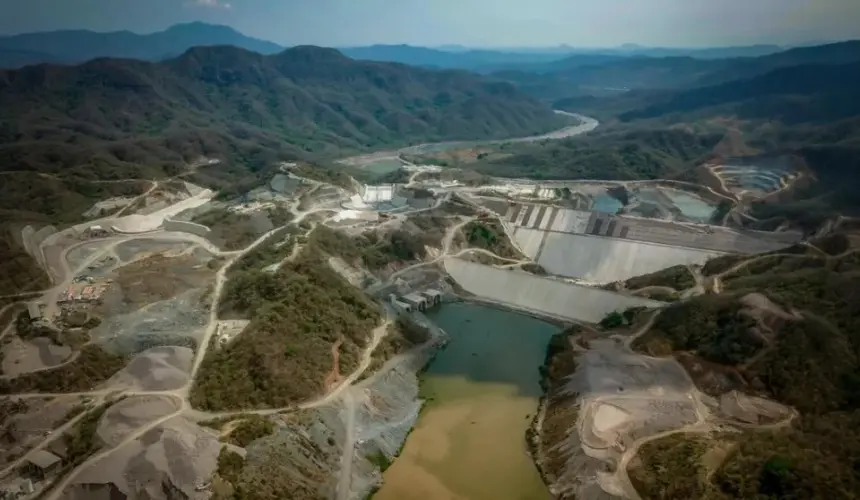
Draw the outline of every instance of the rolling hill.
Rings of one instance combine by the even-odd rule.
[[[763,75],[712,86],[696,88],[675,93],[665,102],[648,106],[643,109],[620,114],[621,121],[659,117],[673,113],[706,113],[710,115],[722,114],[743,119],[775,120],[788,124],[835,121],[860,114],[860,99],[857,95],[857,90],[860,86],[860,61],[849,64],[806,64],[776,69]]]
[[[643,498],[667,498],[660,492],[673,491],[673,498],[723,499],[760,498],[854,499],[860,486],[857,457],[860,452],[860,377],[857,295],[860,291],[860,281],[855,234],[836,233],[802,245],[761,256],[730,270],[748,257],[727,255],[708,262],[702,273],[722,283],[719,295],[702,295],[671,306],[662,313],[651,330],[635,342],[633,348],[653,356],[675,356],[686,367],[699,388],[713,397],[735,390],[771,398],[795,408],[799,413],[789,426],[738,433],[715,433],[702,440],[695,434],[679,434],[678,439],[701,446],[647,446],[640,451],[643,466],[637,472],[637,485]],[[713,473],[701,476],[676,473],[692,464],[700,463],[704,452],[731,443],[730,451],[712,467]]]
[[[588,62],[582,54],[551,62],[518,66],[507,71],[493,72],[492,76],[518,85],[535,97],[550,100],[594,95],[599,96],[606,94],[608,89],[619,91],[683,90],[717,85],[764,75],[777,69],[816,64],[836,65],[860,62],[860,42],[856,40],[809,47],[801,47],[755,57],[734,57],[710,59],[694,57],[687,55],[673,55],[665,57],[636,56],[620,58],[616,56],[606,60]]]
[[[149,34],[138,34],[127,31],[102,33],[84,30],[72,30],[32,33],[0,37],[0,68],[16,68],[27,65],[45,63],[75,64],[102,57],[127,58],[155,61],[177,56],[194,46],[230,45],[265,54],[273,54],[284,49],[279,45],[243,35],[230,27],[195,22],[172,26],[166,30]]]
[[[267,152],[271,156],[281,152],[325,153],[341,149],[358,150],[381,146],[450,139],[504,138],[559,128],[559,118],[546,106],[525,96],[509,84],[489,82],[466,72],[425,70],[396,64],[353,61],[333,49],[300,46],[269,56],[225,46],[193,48],[178,58],[158,63],[115,59],[98,59],[75,67],[39,66],[0,72],[0,153],[4,170],[32,170],[66,173],[77,166],[87,166],[82,175],[113,178],[97,167],[167,163],[179,164],[197,155],[242,158]]]
[[[281,161],[297,159],[315,160],[324,155],[438,140],[500,138],[545,132],[563,126],[565,122],[548,107],[522,94],[510,84],[488,81],[467,72],[426,70],[397,64],[353,61],[333,49],[298,47],[267,56],[228,46],[194,47],[179,57],[158,63],[124,59],[98,59],[76,66],[39,65],[0,72],[0,214],[0,238],[14,233],[5,230],[6,223],[32,222],[59,224],[73,223],[93,201],[121,194],[105,188],[122,186],[91,181],[157,178],[179,174],[200,156],[219,158],[223,162],[192,179],[215,189],[241,189]]]

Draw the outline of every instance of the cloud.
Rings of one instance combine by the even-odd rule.
[[[226,3],[220,0],[193,0],[193,4],[197,6],[213,8],[220,9],[231,9],[232,7],[231,3]]]

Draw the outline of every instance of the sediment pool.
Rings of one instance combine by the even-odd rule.
[[[400,455],[384,474],[384,486],[373,496],[374,500],[542,500],[551,498],[527,452],[525,433],[537,408],[541,394],[539,369],[550,337],[560,329],[556,326],[521,314],[469,303],[444,304],[441,309],[427,315],[451,336],[447,348],[440,352],[422,377],[421,394],[428,401]]]

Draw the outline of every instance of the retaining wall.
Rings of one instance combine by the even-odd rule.
[[[168,219],[164,219],[163,228],[167,231],[174,231],[190,233],[202,237],[206,237],[211,231],[209,227],[199,224],[187,221],[176,220],[167,218]]]
[[[650,307],[661,307],[666,303],[635,297],[629,297],[605,290],[568,283],[555,279],[539,277],[525,272],[496,268],[455,258],[447,258],[444,265],[447,272],[464,290],[483,299],[518,309],[563,319],[588,322],[598,322],[611,312],[639,306]]]
[[[574,277],[596,283],[607,283],[627,279],[682,264],[704,264],[707,260],[722,254],[717,252],[688,248],[653,244],[622,239],[558,233],[545,233],[544,241],[537,262],[550,273],[567,277]]]

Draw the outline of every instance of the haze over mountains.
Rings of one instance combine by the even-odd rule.
[[[196,46],[230,45],[263,54],[279,53],[284,48],[274,43],[246,36],[229,27],[197,22],[173,26],[163,31],[143,35],[125,31],[102,33],[84,30],[69,30],[23,34],[0,37],[0,67],[11,68],[46,62],[50,63],[71,64],[84,62],[98,57],[129,58],[156,61],[178,56],[190,48]]]
[[[78,63],[100,57],[132,58],[155,61],[177,56],[193,46],[231,45],[263,54],[277,53],[285,48],[275,43],[246,36],[227,26],[196,22],[175,25],[163,31],[146,34],[138,34],[127,31],[101,33],[84,30],[71,30],[31,33],[0,37],[0,67],[11,68],[40,63]],[[589,56],[595,62],[636,56],[649,57],[681,56],[708,59],[735,57],[750,57],[771,54],[784,49],[780,46],[768,45],[710,48],[654,48],[628,44],[617,48],[583,49],[567,46],[536,48],[517,47],[501,49],[476,49],[457,46],[434,48],[406,45],[377,45],[338,48],[347,56],[358,59],[392,62],[421,66],[468,69],[488,71],[559,60],[567,56]]]
[[[382,44],[338,49],[307,45],[287,48],[222,27],[193,22],[148,35],[67,31],[0,38],[0,105],[0,395],[0,432],[5,443],[28,443],[0,449],[0,483],[35,470],[18,466],[43,451],[57,452],[61,465],[39,496],[88,499],[109,491],[112,498],[186,498],[210,494],[216,500],[362,500],[406,460],[404,487],[417,497],[546,498],[543,494],[478,493],[500,470],[520,482],[519,465],[484,466],[483,446],[467,461],[449,478],[442,468],[409,467],[409,439],[422,435],[423,415],[412,438],[406,438],[422,405],[416,372],[441,344],[442,337],[403,320],[441,295],[481,300],[577,323],[551,340],[540,373],[545,400],[538,410],[539,383],[504,392],[519,409],[507,411],[495,389],[481,388],[464,408],[463,381],[512,383],[523,349],[481,338],[458,355],[466,366],[500,365],[499,376],[446,367],[440,375],[458,374],[451,409],[471,415],[454,426],[441,417],[436,441],[486,443],[522,461],[542,493],[546,482],[559,500],[591,498],[734,500],[857,500],[860,483],[860,98],[860,40],[791,48],[768,45],[706,49],[528,47],[493,50]],[[39,433],[17,425],[50,394],[56,422]],[[114,410],[142,398],[175,400],[165,412]],[[459,336],[500,329],[476,314]],[[229,11],[220,0],[198,0],[195,6]],[[433,388],[432,409],[439,412],[446,396]],[[170,356],[132,358],[145,349]],[[500,414],[518,426],[498,427]],[[69,414],[58,403],[68,390]],[[112,420],[123,432],[104,431]]]

